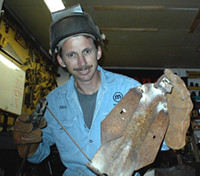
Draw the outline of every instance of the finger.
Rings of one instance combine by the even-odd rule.
[[[19,115],[17,119],[23,122],[25,122],[29,119],[29,115],[26,113],[21,113],[23,114]]]
[[[32,123],[25,123],[21,121],[18,119],[16,119],[14,126],[14,130],[25,133],[30,133],[32,131],[33,127]]]
[[[179,76],[175,74],[169,69],[165,69],[164,74],[165,72],[165,75],[173,84],[177,84],[183,86],[185,89],[186,87],[186,86],[184,82]]]
[[[176,94],[183,100],[190,98],[190,93],[187,88],[184,82],[178,75],[174,74],[171,70],[167,69],[165,71],[165,76],[171,81],[174,86],[172,90],[172,94]]]
[[[33,131],[29,134],[22,134],[20,137],[20,144],[29,144],[38,143],[42,141],[41,133],[42,135],[42,133],[40,129],[39,128]]]
[[[19,155],[23,158],[27,157],[27,149],[28,145],[18,145],[17,147]],[[40,144],[31,144],[29,150],[29,152],[28,157],[29,157],[33,154],[34,154],[37,149],[39,145]]]
[[[47,124],[47,123],[44,117],[43,116],[40,122],[39,127],[40,128],[44,128]]]

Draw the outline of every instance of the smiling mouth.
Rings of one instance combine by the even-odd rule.
[[[85,65],[77,68],[75,68],[72,70],[79,71],[84,71],[89,69],[94,66],[90,65]]]

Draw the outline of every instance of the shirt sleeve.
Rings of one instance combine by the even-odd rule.
[[[165,140],[162,144],[161,151],[166,151],[170,149],[165,142]]]

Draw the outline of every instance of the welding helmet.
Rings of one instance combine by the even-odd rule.
[[[82,11],[82,9],[80,5],[78,3],[78,5],[53,13],[52,14],[52,22],[50,26],[50,43],[51,53],[54,61],[56,60],[56,56],[59,51],[60,48],[65,41],[69,38],[73,36],[80,35],[87,35],[98,41],[104,46],[103,41],[100,30],[91,17],[88,13]]]

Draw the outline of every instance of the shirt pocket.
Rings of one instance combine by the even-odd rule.
[[[66,129],[66,127],[65,127],[65,130],[63,128],[61,127],[57,127],[59,128],[52,128],[52,134],[57,147],[60,152],[67,151],[68,151],[68,150],[70,146],[71,141],[69,140],[71,140],[69,136],[66,132],[67,131],[64,131],[67,130],[68,131],[68,129]]]
[[[80,135],[79,131],[76,126],[76,122],[74,121],[70,121],[70,123],[68,123],[64,122],[61,127],[61,125],[57,125],[56,127],[52,127],[52,134],[55,142],[59,150],[59,151],[64,152],[69,152],[73,149],[71,148],[75,148],[75,143],[72,141],[75,140],[76,142],[79,141],[79,137]]]

